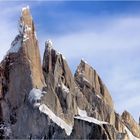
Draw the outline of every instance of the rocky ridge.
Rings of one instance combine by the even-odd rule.
[[[82,59],[76,71],[74,77],[72,74],[66,60],[63,55],[55,50],[51,41],[46,41],[45,46],[45,50],[43,58],[43,64],[41,67],[41,62],[39,49],[34,23],[28,6],[22,9],[19,25],[19,33],[11,45],[11,47],[4,59],[0,64],[0,138],[3,139],[7,138],[14,139],[19,139],[23,138],[30,139],[103,139],[130,139],[140,140],[140,126],[137,124],[129,113],[125,111],[122,115],[117,114],[115,111],[112,98],[107,88],[95,70]]]

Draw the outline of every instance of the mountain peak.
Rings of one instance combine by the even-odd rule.
[[[27,7],[22,8],[21,15],[19,22],[19,33],[21,34],[30,33],[28,32],[34,33],[34,26],[32,16],[31,17],[29,6],[25,6]]]
[[[29,11],[30,7],[29,9],[29,5],[26,6],[22,8],[22,12],[24,12],[27,11],[25,12]]]
[[[21,13],[21,17],[23,18],[27,18],[31,17],[32,19],[29,6],[25,6],[27,7],[23,7]]]
[[[22,9],[19,24],[19,33],[14,40],[8,53],[0,65],[0,139],[19,139],[23,138],[28,139],[125,139],[132,139],[139,140],[140,136],[140,127],[134,120],[130,114],[126,111],[121,116],[115,112],[112,97],[95,69],[91,66],[82,58],[74,77],[66,60],[62,54],[56,51],[51,40],[45,41],[45,50],[43,60],[43,65],[41,65],[40,53],[38,43],[36,36],[34,23],[30,11],[29,6],[22,8]]]
[[[51,40],[47,40],[45,43],[45,47],[49,48],[53,48],[53,44]]]
[[[87,60],[86,62],[84,58],[82,58],[81,61],[81,63],[86,63],[87,65]]]

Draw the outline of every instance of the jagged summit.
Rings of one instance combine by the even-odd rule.
[[[30,13],[30,11],[29,6],[25,7],[24,7],[21,12],[21,18],[20,16],[18,27],[19,33],[15,38],[11,44],[11,48],[8,50],[7,55],[8,55],[12,53],[17,53],[21,48],[21,47],[25,46],[22,44],[25,44],[30,38],[37,39],[36,36],[35,28],[34,25],[32,17]],[[36,43],[37,45],[37,40]]]
[[[81,63],[85,63],[88,64],[87,61],[86,62],[84,58],[82,58],[81,61]]]
[[[140,127],[134,119],[129,112],[125,110],[122,114],[122,118],[124,123],[128,128],[134,135],[135,136],[140,138]]]
[[[28,35],[29,33],[31,36],[31,32],[34,36],[35,32],[35,29],[32,17],[30,13],[30,10],[28,6],[26,7],[24,7],[21,12],[21,16],[19,22],[19,31],[21,35],[22,33],[24,38],[25,38],[30,35]]]
[[[30,9],[29,5],[26,6],[22,8],[22,12],[27,11],[31,10]]]
[[[76,71],[75,76],[73,76],[66,60],[61,53],[57,52],[54,47],[51,40],[45,41],[45,50],[43,58],[43,65],[41,65],[40,53],[38,43],[36,36],[34,23],[28,6],[21,10],[21,16],[19,22],[19,33],[12,43],[11,48],[8,54],[0,64],[0,139],[73,139],[99,139],[136,140],[140,140],[139,130],[140,128],[128,112],[124,112],[122,116],[115,112],[113,102],[110,94],[105,85],[96,71],[85,61],[82,59]]]
[[[45,46],[49,48],[53,48],[53,44],[51,40],[47,40],[45,43]]]

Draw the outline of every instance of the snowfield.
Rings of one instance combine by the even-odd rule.
[[[64,129],[67,135],[70,135],[72,131],[72,129],[73,127],[69,125],[64,121],[53,113],[45,104],[43,104],[39,106],[39,110],[45,114],[48,115],[49,118],[55,123],[63,129]]]
[[[100,125],[103,124],[108,124],[108,122],[100,121],[92,117],[88,117],[87,114],[88,113],[84,110],[80,110],[82,109],[78,108],[78,112],[79,116],[77,116],[74,118],[82,120],[93,123]]]

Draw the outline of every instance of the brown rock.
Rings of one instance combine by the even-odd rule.
[[[41,63],[39,51],[38,42],[35,36],[35,30],[33,21],[28,8],[22,10],[22,12],[20,20],[19,34],[12,43],[11,50],[10,48],[9,52],[6,57],[2,62],[2,64],[4,68],[6,80],[8,84],[8,92],[7,97],[11,104],[12,102],[12,106],[16,107],[22,104],[25,100],[26,97],[27,99],[28,94],[33,87],[38,88],[42,88],[44,85],[44,81],[41,67]]]
[[[133,118],[129,112],[125,111],[122,113],[122,118],[124,123],[127,127],[132,133],[134,136],[140,138],[140,127]]]
[[[133,119],[128,112],[123,113],[122,118],[114,111],[112,99],[107,89],[101,79],[93,68],[85,62],[83,60],[79,65],[74,78],[66,61],[62,54],[58,53],[55,49],[52,48],[52,42],[50,41],[46,42],[46,46],[43,61],[43,74],[42,71],[38,43],[36,36],[34,24],[28,7],[22,9],[22,13],[19,25],[19,33],[14,40],[8,53],[0,65],[0,139],[23,139],[21,138],[30,139],[128,139],[128,135],[126,133],[124,123],[135,136],[139,137],[139,127]],[[34,106],[34,102],[32,105],[32,97],[37,105],[38,106]],[[43,103],[46,108],[40,108]],[[72,133],[69,135],[68,131],[70,132],[73,127]],[[77,115],[81,115],[78,120]],[[106,121],[107,122],[101,122],[98,120]],[[86,116],[94,117],[93,119]],[[95,120],[95,118],[99,119]]]
[[[115,127],[118,132],[125,133],[124,125],[123,124],[121,116],[119,114],[115,113]]]
[[[43,74],[42,76],[41,62],[39,49],[38,45],[38,41],[36,37],[36,34],[33,19],[32,21],[32,16],[30,15],[29,8],[26,8],[26,9],[22,11],[22,15],[20,19],[20,23],[22,27],[24,31],[23,32],[23,38],[22,51],[21,53],[25,54],[25,56],[28,61],[27,61],[29,64],[31,70],[31,74],[33,75],[31,75],[33,86],[33,87],[42,88],[42,86],[44,83]]]
[[[84,89],[86,87],[90,88],[93,93],[94,91],[94,93],[102,98],[103,98],[103,99],[106,103],[107,104],[112,108],[114,108],[114,105],[111,97],[109,92],[108,91],[106,87],[99,76],[98,75],[96,71],[89,65],[84,61],[82,59],[81,62],[76,71],[75,75],[75,79],[77,83],[80,83],[80,87]]]
[[[115,120],[114,107],[112,99],[107,89],[98,75],[94,69],[84,61],[82,59],[81,62],[76,71],[75,76],[75,80],[78,86],[85,97],[92,107],[90,110],[89,115],[94,117],[100,120],[106,121],[112,123],[110,124],[114,124]]]
[[[18,138],[23,136],[22,131],[23,129],[26,133],[28,130],[28,122],[30,118],[25,115],[31,116],[32,110],[30,107],[28,100],[28,95],[32,88],[38,88],[42,89],[42,88],[45,84],[42,71],[38,42],[36,38],[34,24],[28,8],[27,7],[22,10],[19,27],[19,33],[13,42],[12,41],[11,47],[3,61],[1,63],[4,72],[3,73],[4,81],[3,92],[4,98],[1,102],[0,100],[1,107],[2,121],[3,121],[7,124],[11,125],[12,133],[12,134],[14,138]],[[24,125],[22,125],[22,121],[24,121]],[[31,131],[33,132],[33,128]],[[27,129],[27,131],[24,130]]]
[[[70,123],[73,122],[73,117],[76,113],[77,111],[77,107],[75,97],[76,96],[74,90],[75,92],[75,85],[73,76],[68,65],[66,61],[62,55],[52,48],[52,43],[51,41],[47,41],[46,43],[46,47],[43,60],[43,69],[45,80],[47,84],[49,89],[54,89],[53,93],[55,93],[56,98],[60,105],[58,109],[61,110],[62,108],[62,113],[64,114],[64,118]],[[52,90],[51,90],[47,92],[50,94],[52,94]],[[52,102],[48,101],[48,105],[49,104]],[[56,106],[55,103],[54,105]],[[54,110],[53,108],[52,110]]]

